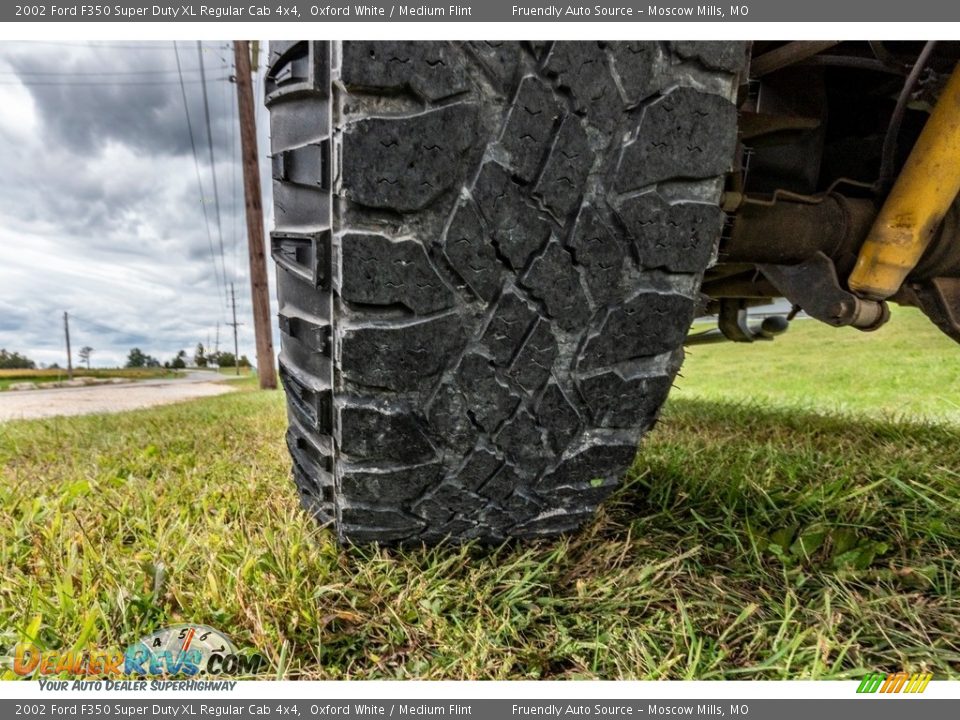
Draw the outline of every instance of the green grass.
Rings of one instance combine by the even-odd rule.
[[[960,421],[960,347],[915,309],[894,307],[891,321],[877,331],[865,333],[849,329],[832,329],[812,320],[795,320],[786,334],[772,341],[747,344],[725,343],[689,347],[676,398],[692,397],[724,401],[748,401],[822,411],[866,413],[882,419],[913,418]]]
[[[257,646],[271,659],[271,678],[854,678],[869,670],[929,669],[938,677],[960,677],[960,436],[955,425],[826,415],[790,407],[741,403],[778,372],[752,361],[780,344],[863,368],[896,362],[895,350],[880,342],[836,349],[842,333],[810,323],[770,347],[701,346],[655,432],[646,440],[628,481],[581,535],[554,541],[497,548],[340,549],[298,509],[283,441],[285,417],[281,394],[254,392],[251,379],[235,394],[119,415],[0,424],[0,624],[6,645],[28,636],[47,647],[124,647],[149,630],[183,620],[221,627],[240,646]],[[905,391],[875,387],[876,406],[839,384],[795,376],[810,392],[787,398],[788,403],[858,399],[860,410],[885,411]],[[926,342],[915,344],[924,367],[948,366],[954,348]],[[731,375],[721,356],[745,363]]]

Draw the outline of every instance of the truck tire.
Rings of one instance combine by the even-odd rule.
[[[293,475],[304,507],[346,542],[405,543],[523,538],[574,531],[610,493],[635,459],[638,438],[653,426],[682,359],[682,345],[697,306],[702,273],[713,260],[724,221],[718,202],[735,150],[737,115],[733,102],[746,49],[742,43],[659,42],[273,42],[264,91],[270,114],[275,228],[270,247],[276,266],[281,335],[280,373],[287,397]]]

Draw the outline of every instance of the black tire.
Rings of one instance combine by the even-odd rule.
[[[634,458],[639,437],[653,426],[682,359],[682,344],[697,303],[702,274],[714,257],[724,218],[717,204],[734,154],[737,113],[732,103],[745,51],[742,43],[585,43],[281,42],[272,43],[265,98],[271,113],[275,224],[270,243],[277,264],[281,339],[280,372],[287,394],[294,477],[305,507],[349,542],[429,542],[477,538],[488,542],[573,531],[611,493]]]

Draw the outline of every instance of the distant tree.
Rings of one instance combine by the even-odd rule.
[[[0,369],[34,369],[36,366],[35,362],[17,352],[9,352],[5,349],[0,349]]]
[[[181,349],[177,354],[170,364],[173,369],[184,369],[186,366],[186,351]]]
[[[239,366],[243,368],[247,368],[251,367],[250,361],[245,354],[240,356],[240,358],[238,362]]]
[[[226,352],[220,352],[217,356],[217,362],[220,367],[234,367],[236,363],[235,357],[232,353]]]
[[[128,355],[128,358],[124,367],[131,368],[156,367],[161,367],[160,361],[144,352],[138,348],[132,348]]]
[[[202,343],[198,343],[194,356],[195,364],[199,367],[207,367],[208,363],[208,359],[205,353],[205,349]]]
[[[138,348],[132,348],[129,353],[126,364],[126,368],[141,368],[146,367],[149,356],[144,353]]]
[[[89,346],[85,346],[80,349],[78,354],[80,361],[86,364],[88,371],[90,368],[90,361],[91,355],[94,350],[95,349]]]
[[[54,362],[48,366],[48,369],[61,369],[58,363]]]

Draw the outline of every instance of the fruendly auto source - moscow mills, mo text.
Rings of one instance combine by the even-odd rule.
[[[749,14],[749,5],[732,5],[727,8],[717,5],[673,5],[669,6],[651,5],[644,7],[607,5],[527,6],[513,5],[511,12],[514,17],[523,18],[567,18],[571,17],[614,18],[665,17],[703,17],[722,18],[730,16],[743,17]]]

